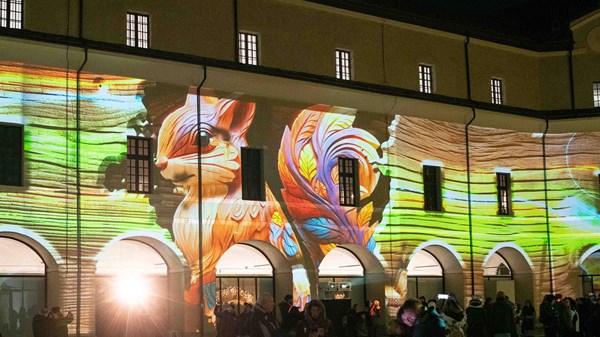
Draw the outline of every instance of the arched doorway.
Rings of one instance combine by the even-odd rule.
[[[434,255],[425,249],[422,249],[415,254],[411,259],[407,268],[407,282],[408,298],[418,298],[423,296],[427,299],[434,299],[439,294],[445,293],[444,275],[444,271],[441,265]]]
[[[590,292],[595,294],[600,293],[600,245],[597,246],[593,247],[583,254],[579,261],[579,266],[581,269],[582,295],[587,296]]]
[[[4,336],[11,337],[32,336],[31,320],[41,309],[47,306],[46,291],[46,264],[38,253],[22,241],[8,237],[0,237],[0,333]]]
[[[173,303],[182,303],[182,298],[172,298],[174,293],[184,294],[181,286],[177,289],[177,284],[183,280],[182,266],[171,271],[169,267],[178,259],[171,257],[171,263],[167,264],[164,254],[168,249],[158,250],[154,248],[157,244],[154,239],[144,238],[128,238],[113,243],[99,256],[96,267],[96,335],[100,337],[119,336],[166,336],[170,330],[180,330],[182,326],[182,319],[174,319],[177,315],[182,316],[183,308],[174,308]]]
[[[443,294],[454,293],[457,299],[464,299],[464,279],[462,262],[457,252],[451,247],[444,243],[438,242],[427,242],[416,248],[410,259],[407,268],[407,296],[417,298],[423,295],[427,300],[437,298],[437,294]]]
[[[216,304],[233,304],[236,308],[238,315],[242,309],[242,306],[246,303],[254,304],[259,295],[263,293],[274,293],[274,276],[273,267],[265,255],[258,249],[250,245],[244,244],[236,244],[231,247],[225,252],[216,265]]]
[[[484,297],[488,297],[495,298],[498,291],[502,291],[508,296],[510,301],[523,304],[526,299],[534,303],[533,292],[533,275],[530,262],[525,253],[521,248],[513,244],[504,243],[498,246],[491,251],[485,259],[483,265],[484,287]]]
[[[382,303],[380,317],[385,317],[385,306],[383,305],[385,296],[385,283],[383,266],[373,253],[363,246],[355,244],[344,244],[337,247],[328,252],[318,267],[318,291],[319,297],[325,304],[328,317],[334,322],[335,331],[344,331],[342,324],[343,316],[353,304],[359,304],[362,308],[367,300],[378,300]]]

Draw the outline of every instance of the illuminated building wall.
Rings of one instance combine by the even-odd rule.
[[[4,62],[0,64],[0,122],[24,125],[25,186],[3,187],[0,197],[0,230],[44,239],[58,264],[60,292],[56,301],[66,307],[77,307],[77,276],[81,275],[81,332],[90,334],[95,325],[95,272],[97,257],[114,242],[127,237],[147,237],[167,245],[187,269],[184,288],[175,300],[186,300],[188,312],[200,301],[195,292],[203,285],[209,315],[214,307],[215,265],[232,244],[254,240],[268,242],[284,256],[295,271],[317,266],[331,249],[342,244],[360,244],[373,253],[386,270],[386,302],[391,308],[406,297],[406,269],[412,253],[429,245],[442,247],[455,257],[461,268],[453,273],[452,290],[467,298],[471,292],[471,251],[473,256],[474,293],[483,293],[483,264],[490,253],[507,247],[520,253],[531,269],[529,278],[536,301],[550,288],[550,272],[554,273],[554,290],[570,296],[579,296],[579,259],[599,242],[600,229],[597,207],[600,133],[548,134],[545,139],[546,171],[542,135],[473,126],[469,127],[470,163],[467,167],[465,125],[396,115],[388,116],[311,102],[285,102],[204,88],[199,100],[193,88],[111,75],[83,73],[76,93],[76,72],[27,64]],[[154,144],[153,193],[142,194],[126,192],[126,136],[152,137]],[[248,146],[265,150],[266,202],[246,201],[241,198],[240,148]],[[361,205],[357,208],[339,206],[337,158],[341,156],[359,159]],[[422,164],[432,162],[442,165],[442,212],[423,212]],[[512,178],[512,216],[497,216],[495,171],[509,168]],[[294,297],[299,304],[317,296],[307,283],[317,281],[306,272],[294,273]],[[200,194],[202,198],[202,271],[200,265],[198,223]],[[202,146],[202,187],[197,180],[199,142]],[[547,224],[550,228],[552,268],[548,265]],[[196,137],[196,114],[201,114],[203,135]],[[81,245],[76,241],[80,230]]]

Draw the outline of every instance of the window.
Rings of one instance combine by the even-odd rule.
[[[336,63],[336,78],[344,80],[351,80],[351,51],[337,50],[335,51]]]
[[[492,78],[491,81],[491,95],[492,103],[495,104],[503,104],[503,81],[499,79]]]
[[[441,168],[437,166],[424,165],[423,168],[424,196],[424,209],[431,211],[442,211],[441,186]]]
[[[127,188],[129,192],[140,193],[151,193],[151,172],[152,154],[150,144],[150,138],[132,137],[127,137]]]
[[[254,65],[258,65],[258,35],[256,34],[240,32],[239,35],[239,62],[245,64]]]
[[[420,92],[427,93],[432,93],[433,91],[432,67],[427,65],[419,65],[419,88]]]
[[[23,186],[23,127],[20,125],[16,125],[0,124],[0,140],[3,144],[0,148],[0,170],[0,185]]]
[[[339,191],[340,206],[359,206],[359,188],[358,165],[358,160],[353,158],[338,158]]]
[[[510,215],[511,211],[511,203],[510,192],[511,178],[510,173],[497,173],[497,188],[498,210],[497,215]]]
[[[149,16],[147,15],[131,13],[127,13],[127,45],[129,46],[143,48],[149,48]]]
[[[22,0],[0,0],[0,27],[20,29],[22,28],[22,19],[23,14],[22,7]]]
[[[263,170],[263,151],[260,149],[254,149],[242,147],[241,157],[242,163],[242,199],[247,200],[256,200],[263,201],[266,199],[264,175]]]
[[[594,82],[593,85],[593,97],[594,107],[600,107],[600,82]]]

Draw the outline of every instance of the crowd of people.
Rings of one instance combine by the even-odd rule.
[[[574,299],[568,297],[563,299],[560,295],[547,294],[537,310],[529,300],[525,301],[524,305],[514,304],[504,292],[500,291],[494,300],[488,297],[483,303],[480,297],[474,296],[469,302],[467,308],[463,310],[458,299],[452,294],[428,301],[424,297],[406,300],[397,313],[393,328],[392,334],[404,337],[527,337],[535,336],[536,325],[543,327],[545,337],[600,337],[600,298],[593,295]]]
[[[26,315],[20,315],[22,318],[15,319],[15,322],[11,323],[4,333],[8,336],[39,337],[68,337],[68,325],[75,319],[69,310],[66,315],[62,312],[60,307],[54,307],[50,310],[44,308],[37,313],[33,310]],[[10,329],[10,326],[15,326],[16,328]],[[0,337],[2,337],[2,333],[0,331]]]
[[[292,295],[286,295],[283,301],[276,305],[271,294],[262,294],[255,305],[245,303],[241,312],[236,316],[234,304],[226,304],[215,309],[217,337],[341,337],[345,336],[352,337],[374,337],[378,335],[388,334],[384,331],[378,331],[381,306],[378,300],[368,301],[365,305],[364,310],[358,305],[353,305],[344,316],[341,323],[342,331],[336,331],[332,320],[326,317],[326,309],[324,303],[318,300],[312,300],[306,304],[302,312],[299,307],[294,305]],[[278,310],[279,321],[275,319],[275,310]]]

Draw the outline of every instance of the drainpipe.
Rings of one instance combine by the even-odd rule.
[[[233,3],[234,8],[233,11],[234,18],[233,22],[234,26],[234,62],[238,62],[239,60],[239,47],[238,18],[238,0],[234,0]]]
[[[548,118],[545,120],[546,126],[543,135],[542,139],[543,161],[544,183],[545,208],[546,230],[547,240],[548,262],[549,273],[550,283],[550,293],[554,293],[553,263],[552,255],[550,230],[549,209],[547,177],[546,152],[546,137],[549,126]]]
[[[573,41],[571,41],[571,45],[569,51],[568,57],[569,61],[569,76],[570,84],[569,82],[570,88],[570,99],[571,109],[574,110],[575,108],[575,97],[574,84],[573,63]]]
[[[475,108],[472,108],[472,118],[465,126],[466,155],[467,175],[467,186],[468,208],[469,239],[471,283],[471,296],[475,295],[475,284],[474,261],[473,244],[472,204],[471,191],[470,168],[469,134],[469,127],[476,117],[476,112]],[[470,39],[467,34],[464,45],[465,59],[465,65],[467,89],[467,96],[469,101],[471,101],[471,88],[470,77],[469,54],[468,43],[469,45]]]
[[[200,316],[199,329],[202,336],[204,333],[204,301],[203,278],[203,255],[202,251],[203,233],[202,198],[203,200],[202,186],[201,151],[202,147],[201,140],[201,106],[200,91],[207,78],[207,68],[205,64],[203,67],[203,78],[200,84],[196,88],[196,95],[197,109],[196,113],[197,121],[196,127],[197,133],[196,138],[197,136],[197,174],[199,191],[198,213],[199,239],[199,280]]]
[[[81,90],[80,86],[81,78],[81,73],[88,60],[88,49],[84,44],[84,60],[77,71],[76,80],[76,232],[77,276],[76,287],[77,291],[76,304],[76,336],[79,337],[81,332],[81,297],[82,284],[81,280],[82,274],[82,260],[81,215],[81,162],[80,153],[81,131]],[[79,38],[83,40],[83,0],[79,0]]]

